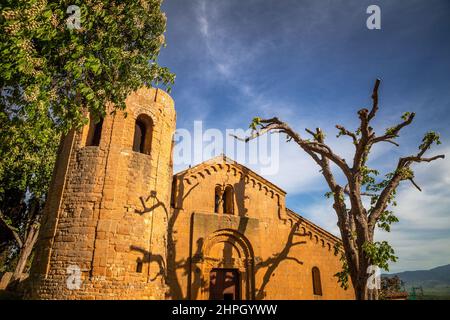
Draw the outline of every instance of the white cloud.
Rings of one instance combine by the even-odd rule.
[[[311,221],[324,229],[337,236],[340,237],[340,233],[339,229],[337,225],[337,219],[336,214],[332,208],[332,204],[333,204],[331,199],[327,199],[323,196],[323,201],[318,201],[301,209],[297,211],[300,215],[304,216]]]
[[[393,226],[391,233],[382,232],[376,239],[383,240],[388,240],[395,249],[399,259],[397,263],[392,265],[392,271],[412,269],[425,269],[450,263],[450,159],[438,160],[430,164],[422,163],[415,166],[415,179],[424,191],[420,192],[407,182],[400,188],[397,198],[398,206],[393,210],[401,222]],[[431,150],[430,154],[442,153],[446,155],[450,155],[450,148],[441,148],[436,151]]]

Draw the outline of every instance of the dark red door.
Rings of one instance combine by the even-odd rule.
[[[239,281],[239,272],[235,269],[212,269],[210,275],[210,300],[240,300],[239,292],[240,294]]]

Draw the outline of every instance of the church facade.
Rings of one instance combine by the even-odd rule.
[[[352,287],[347,290],[342,289],[334,276],[343,266],[335,249],[340,243],[340,239],[285,207],[286,192],[244,166],[222,156],[217,157],[176,174],[172,174],[172,153],[176,119],[173,99],[161,89],[140,89],[129,96],[126,102],[127,109],[109,115],[97,122],[92,120],[82,130],[70,132],[62,141],[52,183],[47,201],[39,240],[28,280],[26,297],[32,299],[203,299],[230,300],[291,299],[354,299]]]

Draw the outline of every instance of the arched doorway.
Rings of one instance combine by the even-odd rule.
[[[253,250],[250,243],[245,236],[234,230],[225,229],[216,231],[206,239],[202,248],[202,258],[193,268],[201,272],[200,278],[202,286],[198,298],[203,300],[212,299],[240,300],[241,299],[250,300],[254,299],[254,257]]]
[[[215,268],[210,271],[209,294],[209,300],[240,300],[240,286],[241,282],[239,270],[235,269]]]

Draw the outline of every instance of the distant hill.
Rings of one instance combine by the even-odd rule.
[[[389,275],[386,276],[391,276],[395,275],[399,276],[402,281],[404,281],[406,286],[408,287],[420,285],[424,287],[446,286],[450,286],[450,264],[438,267],[428,270],[407,271]]]
[[[424,292],[424,298],[432,299],[436,298],[441,299],[450,299],[450,264],[427,270],[408,271],[392,274],[386,274],[382,277],[391,277],[397,275],[404,282],[406,290],[411,293],[413,287],[422,287]]]

